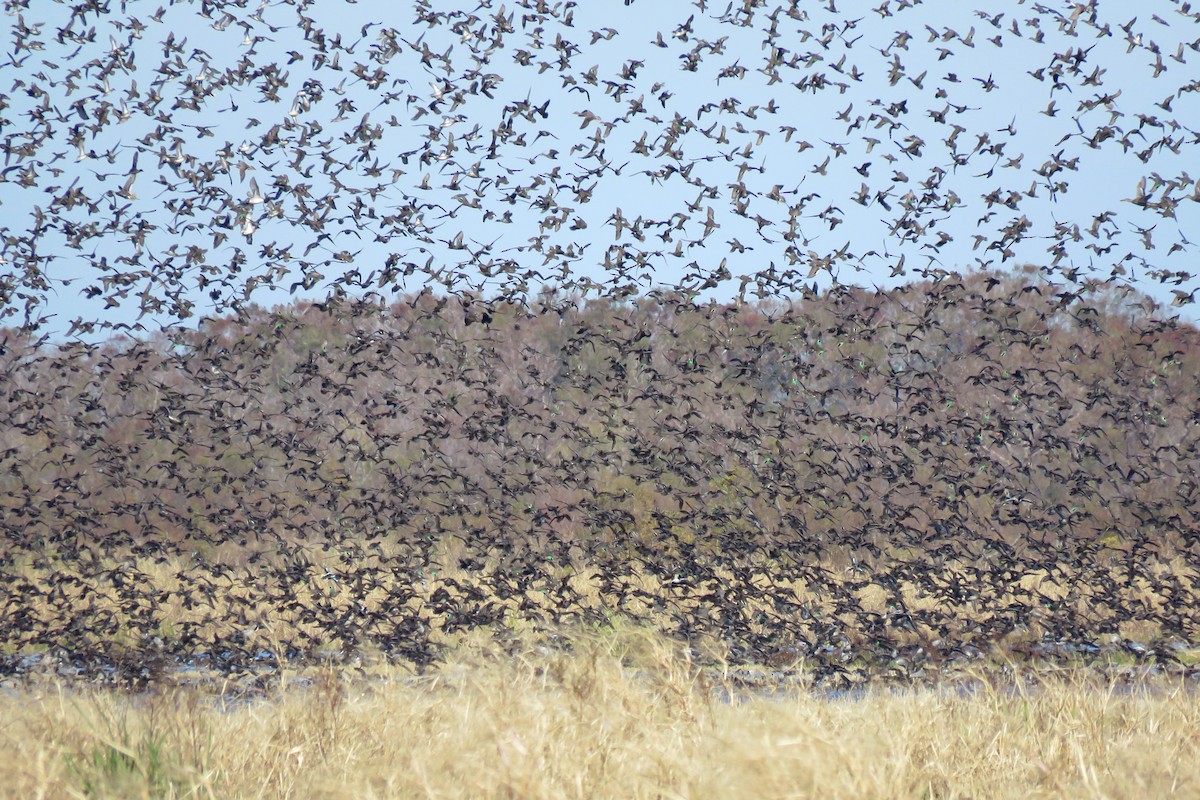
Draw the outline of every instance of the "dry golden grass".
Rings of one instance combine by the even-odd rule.
[[[982,680],[971,692],[952,687],[906,692],[881,689],[838,699],[802,690],[761,696],[723,686],[721,670],[699,670],[676,645],[642,629],[579,635],[563,650],[530,646],[516,655],[501,653],[485,640],[464,643],[455,657],[423,677],[393,670],[363,678],[330,667],[310,682],[293,675],[267,700],[236,703],[194,690],[166,689],[137,697],[34,683],[0,696],[0,794],[13,797],[440,797],[621,798],[734,797],[1191,797],[1200,793],[1200,704],[1190,688],[1164,678],[1134,691],[1097,680],[1094,673],[1042,673],[1002,685]]]
[[[718,565],[703,579],[667,578],[633,561],[615,575],[596,565],[554,565],[522,584],[488,560],[476,569],[449,568],[423,571],[417,578],[389,569],[386,548],[381,556],[314,551],[312,560],[281,573],[279,556],[255,569],[203,563],[178,557],[107,557],[85,564],[21,555],[0,574],[0,604],[20,609],[23,622],[0,629],[0,657],[91,653],[93,663],[125,652],[134,662],[150,651],[178,661],[198,653],[237,651],[242,667],[260,653],[317,655],[412,643],[413,629],[421,630],[433,652],[456,648],[463,634],[484,627],[502,638],[581,622],[595,624],[631,617],[666,635],[677,634],[681,620],[690,621],[692,640],[756,636],[765,645],[748,659],[786,663],[800,642],[829,642],[828,621],[835,620],[858,667],[876,677],[894,674],[893,648],[925,648],[937,664],[1024,657],[1041,641],[1089,641],[1108,648],[1103,657],[1127,658],[1122,642],[1179,645],[1176,656],[1194,664],[1197,616],[1189,610],[1200,606],[1200,574],[1182,558],[1152,558],[1143,566],[1160,581],[1131,578],[1116,564],[1084,571],[1066,563],[1053,575],[1043,568],[1026,570],[1007,584],[963,578],[971,569],[968,561],[947,560],[938,568],[942,582],[886,569],[859,573],[822,561],[820,581],[785,576],[774,562],[752,563],[738,571]],[[337,619],[354,622],[349,635],[340,634]]]

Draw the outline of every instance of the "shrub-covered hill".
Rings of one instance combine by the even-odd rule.
[[[872,583],[901,599],[897,576],[978,613],[983,586],[1001,594],[1034,573],[1050,575],[1063,594],[1030,596],[984,632],[994,639],[1035,616],[1047,638],[1076,639],[1145,617],[1155,634],[1194,641],[1195,621],[1182,599],[1191,596],[1200,530],[1200,336],[1195,328],[1157,316],[1149,300],[1099,283],[1070,291],[1042,282],[1034,270],[1008,275],[979,274],[885,291],[844,288],[788,304],[698,305],[670,295],[581,303],[547,295],[529,308],[421,293],[386,306],[352,301],[247,312],[168,337],[39,347],[8,334],[0,366],[0,497],[5,569],[25,582],[10,582],[4,611],[19,631],[9,642],[67,645],[80,637],[28,610],[30,594],[54,598],[30,576],[66,563],[115,573],[123,559],[206,565],[220,575],[274,575],[286,583],[318,564],[346,578],[367,562],[399,582],[441,574],[505,576],[513,597],[533,584],[557,586],[562,595],[545,613],[571,608],[569,576],[587,570],[652,574],[664,593],[696,577],[723,584],[711,615],[659,611],[676,634],[710,630],[759,644],[771,638],[738,614],[739,596],[770,596],[772,575],[845,599]],[[314,624],[343,641],[380,636],[332,606],[314,611]],[[516,611],[477,597],[453,628],[506,619]],[[779,604],[775,635],[813,645],[812,625]],[[610,580],[591,609],[599,615],[627,610]],[[153,594],[128,617],[133,628],[155,621]],[[927,626],[930,641],[964,631],[961,621]],[[910,611],[888,599],[873,614],[885,622]],[[110,575],[104,584],[119,600],[123,583]],[[429,619],[402,635],[430,635]],[[882,627],[863,641],[888,642]]]

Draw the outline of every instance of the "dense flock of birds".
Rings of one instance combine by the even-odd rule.
[[[142,680],[156,663],[235,672],[274,669],[281,660],[374,653],[420,665],[439,660],[474,630],[523,643],[569,629],[632,620],[693,644],[723,642],[733,662],[803,664],[831,686],[875,676],[915,678],[993,658],[1149,659],[1178,665],[1199,631],[1200,332],[1150,315],[1144,298],[1099,289],[1063,306],[1061,288],[1033,280],[1037,271],[1001,278],[981,275],[883,292],[842,289],[794,305],[592,301],[572,310],[548,297],[546,308],[417,294],[384,309],[372,304],[310,305],[209,322],[182,338],[36,349],[32,337],[0,358],[5,384],[0,410],[14,425],[0,434],[0,490],[5,545],[0,585],[6,671],[57,669]]]
[[[413,3],[401,20],[354,2],[208,0],[150,8],[97,0],[69,4],[9,0],[10,45],[0,72],[0,337],[5,557],[6,670],[24,670],[31,648],[94,664],[157,652],[238,666],[335,641],[345,651],[369,641],[423,664],[463,628],[602,622],[627,613],[689,640],[722,636],[743,660],[807,659],[838,676],[859,659],[901,672],[992,651],[999,641],[1095,647],[1099,631],[1127,645],[1144,638],[1162,660],[1195,637],[1196,419],[1196,333],[1139,288],[1185,310],[1196,298],[1187,230],[1200,200],[1193,164],[1198,11],[1166,1],[1126,19],[1094,1],[1009,4],[970,12],[961,26],[919,0],[885,0],[849,15],[835,2],[636,3]],[[272,313],[264,305],[299,299],[315,303]],[[1034,274],[1001,270],[1034,262]]]
[[[167,4],[152,12],[98,1],[78,3],[8,2],[11,42],[4,66],[0,246],[0,307],[9,323],[83,334],[133,330],[297,294],[384,294],[430,287],[520,299],[546,285],[593,295],[624,296],[663,286],[726,298],[790,294],[814,283],[938,275],[1025,260],[1069,277],[1164,283],[1181,306],[1194,300],[1187,229],[1200,186],[1187,172],[1200,136],[1189,126],[1198,86],[1188,66],[1200,46],[1190,2],[1162,2],[1126,19],[1098,2],[1015,3],[999,11],[955,8],[967,28],[945,28],[946,12],[915,0],[885,0],[850,17],[835,4],[758,2],[599,5],[541,1],[464,3],[458,10],[417,1],[401,20],[352,3],[211,1]]]

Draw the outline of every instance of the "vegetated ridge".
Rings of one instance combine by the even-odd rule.
[[[882,291],[844,287],[789,303],[699,304],[677,295],[576,302],[549,293],[529,307],[468,297],[406,296],[389,306],[347,300],[247,312],[158,338],[53,346],[6,334],[0,369],[0,501],[3,505],[0,601],[5,669],[18,672],[51,663],[136,678],[156,664],[202,664],[227,671],[335,651],[428,663],[475,629],[494,634],[631,618],[697,645],[719,643],[736,662],[804,663],[835,683],[877,673],[899,678],[1000,654],[1058,658],[1120,652],[1171,664],[1196,640],[1200,375],[1200,338],[1194,326],[1160,318],[1149,299],[1099,283],[1069,293],[1028,271],[974,275]]]

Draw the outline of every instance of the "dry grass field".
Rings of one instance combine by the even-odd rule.
[[[612,575],[596,567],[550,564],[533,576],[511,577],[487,561],[474,571],[456,568],[429,570],[417,575],[391,571],[398,558],[381,545],[368,557],[336,550],[296,566],[277,556],[261,559],[257,570],[169,558],[107,556],[82,564],[47,557],[11,559],[8,584],[0,592],[19,613],[0,635],[0,662],[7,677],[38,674],[142,689],[179,671],[191,681],[238,683],[238,690],[258,690],[281,669],[301,669],[325,662],[386,664],[402,670],[424,670],[478,639],[509,648],[525,643],[554,644],[560,631],[637,625],[670,639],[686,640],[697,659],[781,668],[803,661],[818,689],[845,689],[871,682],[936,683],[948,674],[1014,661],[1024,665],[1101,667],[1131,664],[1192,675],[1200,662],[1195,647],[1163,624],[1162,617],[1190,615],[1199,595],[1196,568],[1183,558],[1147,557],[1138,569],[1154,580],[1129,580],[1125,563],[1062,564],[1052,571],[1008,563],[984,573],[968,560],[944,560],[936,565],[895,562],[862,576],[834,560],[793,568],[768,560],[710,567],[704,576],[696,563],[688,577],[670,577],[634,562]],[[435,562],[455,563],[454,553],[442,553]]]
[[[639,798],[1164,797],[1200,794],[1200,703],[1191,684],[1161,676],[1131,683],[1098,678],[1096,671],[997,672],[915,691],[880,686],[849,694],[826,694],[801,685],[770,692],[746,690],[729,670],[697,667],[684,649],[647,630],[578,634],[561,648],[502,652],[482,639],[421,676],[390,667],[325,668],[312,675],[285,675],[266,697],[250,701],[164,684],[140,696],[32,681],[0,694],[0,789],[9,797],[240,797]]]
[[[0,361],[0,505],[0,797],[1130,797],[1200,796],[1196,741],[1200,627],[1200,330],[1159,320],[1100,290],[1073,314],[1056,288],[1025,273],[916,286],[902,293],[843,291],[783,307],[646,302],[493,309],[485,323],[471,302],[422,295],[345,314],[303,305],[212,321],[182,337],[55,348],[14,339]]]

